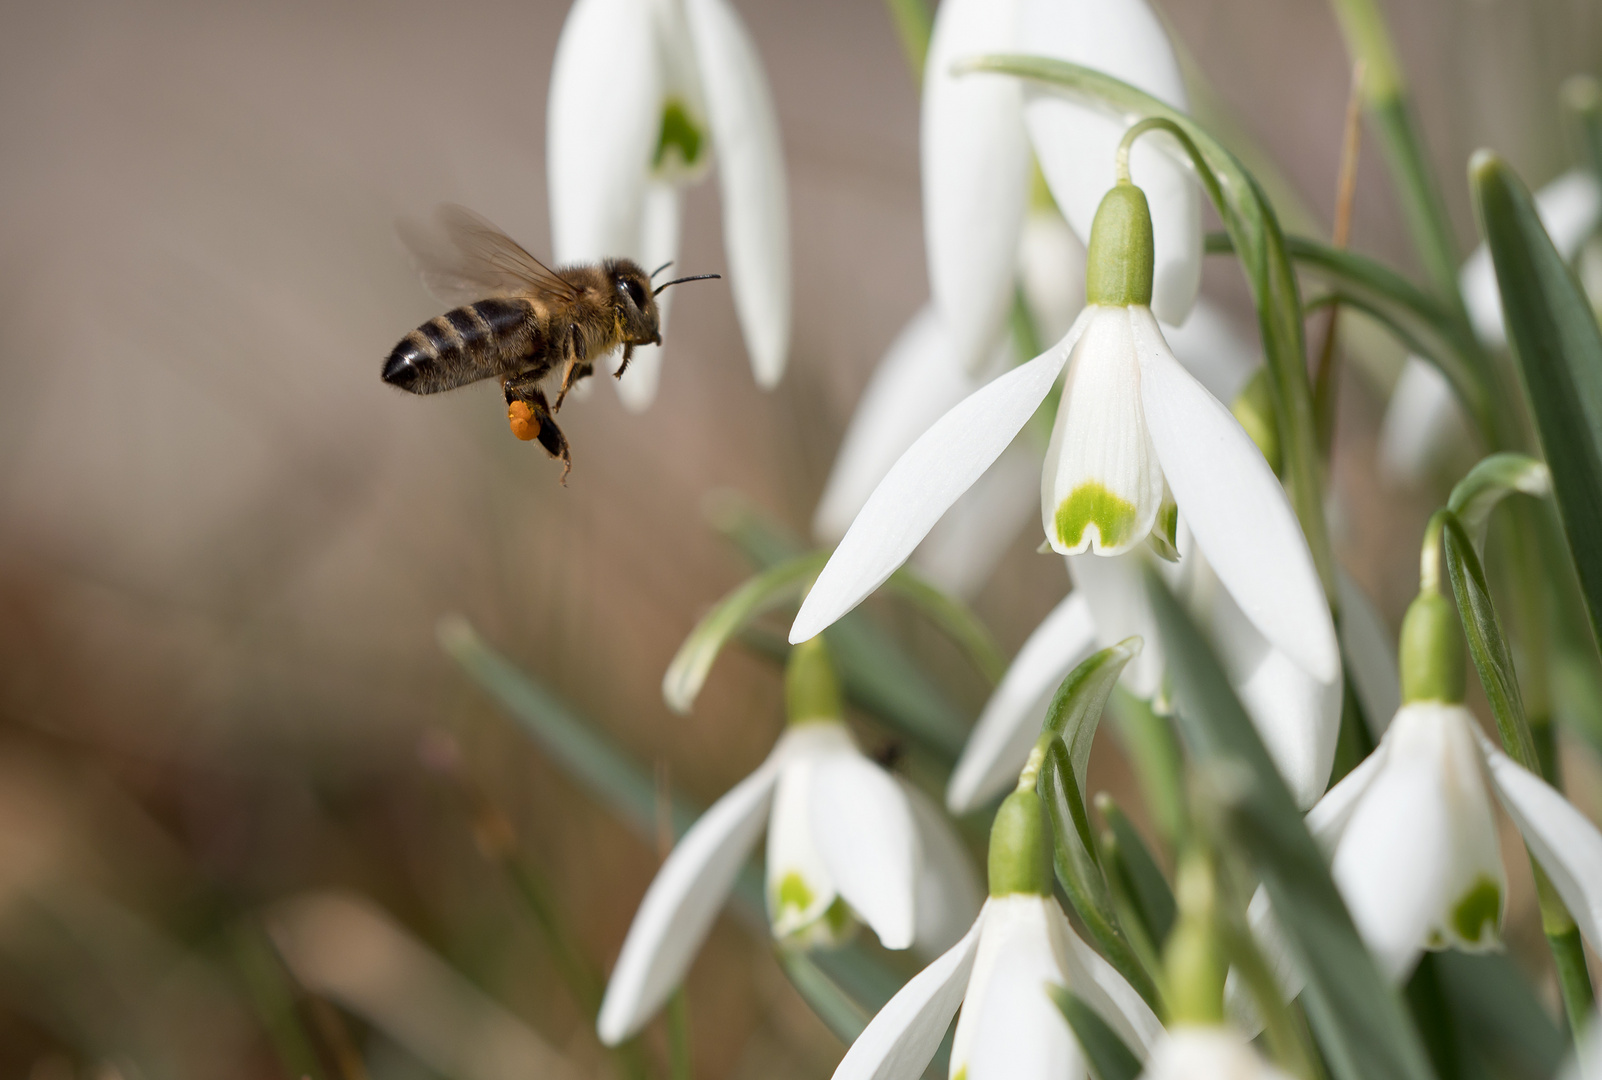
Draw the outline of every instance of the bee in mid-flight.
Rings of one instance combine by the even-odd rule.
[[[675,279],[653,289],[650,275],[630,259],[608,259],[596,264],[549,268],[488,221],[462,207],[446,205],[438,212],[445,242],[403,222],[399,231],[429,289],[445,302],[463,304],[408,333],[387,357],[381,374],[385,382],[417,394],[431,394],[490,377],[501,378],[511,430],[520,441],[538,440],[549,454],[564,461],[563,483],[572,464],[567,440],[552,418],[574,383],[592,374],[594,362],[620,346],[624,354],[615,375],[621,379],[636,346],[661,343],[656,295],[675,283],[719,277],[713,274]],[[549,403],[539,383],[560,366],[561,380],[554,404]]]

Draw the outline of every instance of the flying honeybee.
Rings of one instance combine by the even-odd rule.
[[[572,466],[568,442],[553,419],[572,385],[592,374],[594,362],[622,345],[623,355],[615,376],[622,378],[636,346],[662,343],[656,296],[672,284],[719,277],[715,274],[679,278],[652,289],[651,276],[630,259],[608,259],[597,263],[550,269],[487,220],[462,207],[447,205],[438,214],[444,241],[403,221],[398,229],[429,289],[444,302],[462,304],[408,333],[387,357],[381,374],[385,382],[417,394],[432,394],[491,377],[501,378],[511,430],[522,441],[535,440],[564,463],[562,482]],[[539,384],[560,365],[562,376],[554,405],[549,402]]]

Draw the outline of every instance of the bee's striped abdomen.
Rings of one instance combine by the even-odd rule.
[[[531,302],[515,298],[492,298],[466,305],[431,320],[405,336],[388,357],[382,373],[385,381],[417,394],[427,394],[455,388],[484,378],[511,373],[527,365],[536,350],[537,327]]]

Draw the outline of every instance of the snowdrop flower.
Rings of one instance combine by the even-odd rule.
[[[1144,0],[946,0],[937,11],[926,64],[921,123],[925,229],[932,297],[948,325],[960,364],[977,367],[1000,334],[1012,298],[1015,264],[1028,201],[1031,145],[1054,199],[1075,232],[1087,241],[1100,198],[1113,181],[1113,154],[1124,125],[1092,108],[1046,93],[1036,95],[1011,78],[956,74],[953,67],[963,59],[991,53],[1032,53],[1084,64],[1129,82],[1183,111],[1187,104],[1177,62],[1158,18]],[[1176,326],[1187,318],[1199,285],[1201,261],[1200,192],[1182,164],[1162,149],[1161,140],[1137,147],[1135,163],[1148,188],[1155,225],[1155,293],[1151,303],[1158,317]]]
[[[1340,671],[1332,621],[1304,536],[1270,466],[1234,417],[1174,360],[1151,313],[1152,251],[1150,221],[1140,189],[1121,181],[1105,198],[1090,239],[1086,309],[1058,346],[987,384],[942,416],[906,451],[869,498],[802,605],[790,635],[795,642],[815,635],[864,599],[900,565],[940,518],[1012,442],[1067,366],[1063,396],[1042,477],[1042,518],[1050,546],[1065,554],[1113,555],[1132,550],[1155,530],[1173,542],[1180,513],[1223,590],[1264,641],[1321,686],[1335,686]]]
[[[786,362],[790,333],[789,235],[783,158],[775,111],[759,56],[728,0],[575,0],[557,44],[548,99],[547,147],[554,255],[559,262],[589,261],[610,256],[628,256],[650,269],[678,257],[681,187],[704,177],[717,156],[729,274],[737,314],[757,381],[766,388],[778,383]],[[659,346],[636,349],[627,379],[617,382],[626,406],[642,410],[654,397],[661,359]]]
[[[1290,1080],[1288,1075],[1265,1060],[1244,1035],[1233,1029],[1221,1026],[1184,1025],[1174,1027],[1153,1047],[1147,1067],[1141,1075],[1148,1080]]]
[[[1077,937],[1051,893],[1052,881],[1042,807],[1029,773],[1003,804],[992,827],[989,862],[990,895],[966,936],[901,988],[852,1044],[834,1074],[834,1080],[915,1080],[926,1068],[954,1015],[961,1008],[951,1053],[950,1077],[968,1080],[1080,1080],[1089,1074],[1083,1053],[1046,991],[1048,985],[1065,985],[1085,1001],[1138,1054],[1160,1037],[1161,1027],[1143,1000],[1115,970]]]
[[[1408,975],[1423,949],[1453,946],[1475,952],[1498,947],[1506,882],[1490,797],[1493,790],[1574,918],[1583,937],[1595,947],[1602,931],[1602,834],[1558,792],[1486,739],[1463,703],[1464,675],[1463,644],[1451,606],[1437,593],[1427,592],[1413,602],[1401,635],[1403,703],[1374,753],[1326,795],[1308,816],[1308,826],[1333,855],[1332,874],[1357,927],[1387,975],[1399,982]]]
[[[717,801],[683,836],[646,892],[609,981],[596,1026],[604,1044],[615,1045],[639,1031],[679,984],[761,832],[767,824],[766,895],[773,936],[791,945],[808,946],[842,941],[859,919],[873,929],[884,947],[903,950],[917,940],[931,952],[956,940],[981,901],[959,842],[932,806],[861,754],[840,718],[839,690],[821,638],[793,649],[786,682],[790,725],[762,766]]]
[[[1393,390],[1380,435],[1380,462],[1388,478],[1405,486],[1420,486],[1443,464],[1453,447],[1467,446],[1472,429],[1447,379],[1432,365],[1416,357],[1409,357]],[[1602,185],[1588,169],[1574,169],[1558,177],[1535,195],[1536,210],[1561,257],[1573,261],[1602,222]],[[1459,289],[1477,335],[1488,347],[1501,348],[1508,344],[1500,296],[1489,249],[1482,243],[1462,266]]]

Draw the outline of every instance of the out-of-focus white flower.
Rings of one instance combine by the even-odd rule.
[[[778,383],[786,363],[791,327],[788,211],[782,150],[775,111],[757,52],[728,0],[575,0],[558,41],[548,101],[547,158],[555,258],[564,263],[627,255],[650,270],[678,256],[681,187],[704,176],[717,156],[723,208],[723,229],[733,298],[757,382],[768,388]],[[626,406],[641,410],[653,400],[661,361],[660,346],[637,347],[627,376],[617,383]],[[659,298],[665,328],[668,306]]]
[[[766,896],[774,936],[794,946],[837,942],[860,920],[872,928],[885,948],[902,949],[916,942],[928,953],[945,948],[962,933],[981,901],[976,880],[949,825],[923,797],[862,755],[834,709],[827,715],[793,715],[789,727],[762,766],[717,801],[679,841],[645,894],[613,970],[596,1025],[603,1043],[614,1045],[638,1031],[679,984],[761,832],[767,825]],[[815,700],[837,700],[837,689]]]
[[[1114,150],[1126,125],[1092,109],[1046,94],[1027,93],[1014,78],[953,74],[957,61],[989,53],[1028,53],[1054,57],[1096,68],[1130,83],[1183,110],[1187,104],[1176,59],[1156,16],[1143,0],[946,0],[937,11],[926,65],[921,124],[925,230],[932,295],[947,324],[959,363],[971,368],[981,362],[1000,333],[1013,295],[1014,273],[1028,200],[1031,144],[1055,201],[1076,233],[1086,240],[1102,195],[1112,185]],[[1187,317],[1201,279],[1200,189],[1158,140],[1143,140],[1134,150],[1133,165],[1151,199],[1156,239],[1156,284],[1151,306],[1160,319],[1176,325]]]
[[[1148,1080],[1289,1080],[1287,1074],[1266,1061],[1241,1032],[1221,1026],[1184,1025],[1171,1028],[1155,1045],[1142,1076]]]
[[[915,1080],[924,1070],[960,1005],[961,1011],[952,1048],[950,1076],[970,1080],[1077,1080],[1088,1075],[1085,1058],[1073,1034],[1046,992],[1049,985],[1067,986],[1084,1001],[1135,1051],[1142,1054],[1162,1034],[1160,1025],[1145,1002],[1111,966],[1078,938],[1050,893],[1051,873],[1045,852],[1041,809],[1033,790],[1020,790],[1005,802],[992,830],[991,849],[1010,853],[991,865],[990,896],[967,935],[911,980],[888,1002],[852,1045],[834,1074],[834,1080]],[[1020,825],[1027,836],[1002,836]]]
[[[1421,358],[1409,357],[1391,395],[1380,437],[1380,462],[1388,477],[1405,486],[1419,486],[1451,456],[1454,448],[1470,445],[1471,427],[1445,376]],[[1566,260],[1574,260],[1602,222],[1602,186],[1590,171],[1576,168],[1558,177],[1535,194],[1536,210],[1557,251]],[[1487,345],[1497,349],[1507,345],[1505,322],[1495,272],[1488,248],[1483,243],[1464,261],[1458,284],[1476,334]]]

